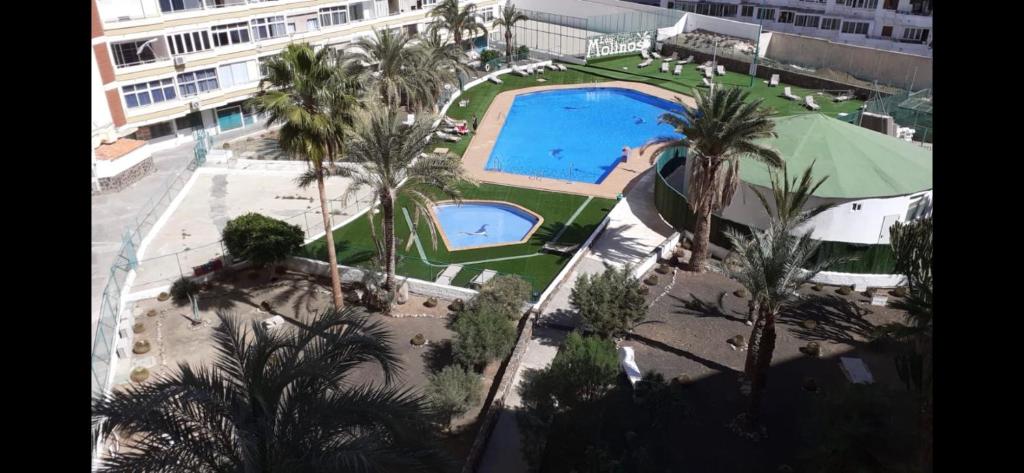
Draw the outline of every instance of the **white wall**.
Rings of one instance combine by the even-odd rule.
[[[117,21],[119,17],[128,17],[132,19],[138,19],[150,17],[155,17],[160,15],[160,8],[157,0],[95,0],[100,17],[105,22],[110,22]]]
[[[683,32],[689,33],[699,29],[750,40],[756,43],[759,37],[760,26],[756,24],[724,18],[701,15],[693,13],[686,13],[683,28]]]
[[[91,88],[91,105],[93,141],[93,148],[96,148],[100,143],[98,134],[102,134],[105,130],[110,129],[113,125],[112,118],[110,113],[96,59],[94,52],[91,56],[92,63]]]
[[[115,160],[96,160],[94,170],[96,178],[107,178],[115,176],[144,160],[152,155],[152,151],[148,145],[144,145]]]

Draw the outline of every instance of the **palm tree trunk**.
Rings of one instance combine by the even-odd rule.
[[[507,60],[510,62],[512,61],[512,44],[511,42],[512,38],[511,29],[506,29],[505,37],[506,43]]]
[[[705,262],[708,255],[711,221],[711,213],[710,209],[697,209],[696,218],[691,256],[689,263],[691,270],[698,273],[704,272],[705,268]]]
[[[325,236],[327,248],[334,305],[336,309],[340,309],[344,307],[338,265],[330,215],[322,171],[317,174],[317,183],[325,231]]]
[[[751,390],[747,416],[748,423],[753,426],[759,422],[760,406],[764,389],[767,381],[767,373],[774,351],[776,338],[775,323],[775,315],[763,303],[751,334],[745,366],[745,374],[750,383]]]
[[[396,257],[396,240],[394,230],[394,196],[390,190],[381,196],[381,205],[383,217],[385,248],[385,260],[386,278],[384,284],[384,288],[390,296],[395,289]]]

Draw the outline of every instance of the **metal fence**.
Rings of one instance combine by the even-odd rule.
[[[106,391],[111,375],[110,371],[114,352],[123,293],[128,273],[138,266],[137,254],[139,245],[171,202],[189,179],[196,168],[204,163],[208,151],[213,145],[213,139],[202,129],[193,134],[195,140],[194,157],[184,169],[169,177],[162,187],[162,191],[155,194],[142,206],[140,211],[123,235],[121,248],[110,269],[108,282],[102,293],[98,320],[92,350],[92,390],[94,394],[101,394]]]

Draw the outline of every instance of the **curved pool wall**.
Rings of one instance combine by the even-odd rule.
[[[682,138],[670,125],[658,123],[659,116],[668,111],[682,112],[683,108],[677,103],[625,88],[609,87],[587,87],[553,90],[521,94],[515,98],[509,110],[504,124],[488,159],[485,170],[595,184],[601,183],[623,158],[623,147],[636,148],[655,138],[667,137]]]
[[[455,251],[525,243],[541,224],[544,220],[541,216],[518,205],[506,202],[477,200],[464,200],[461,204],[450,201],[438,202],[431,209],[434,222],[440,233],[448,251]]]

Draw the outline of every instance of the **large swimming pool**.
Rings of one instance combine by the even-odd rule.
[[[574,88],[530,93],[516,96],[486,165],[486,170],[596,184],[602,182],[622,159],[624,145],[633,148],[641,146],[653,138],[669,136],[679,138],[670,125],[658,124],[658,118],[667,111],[681,112],[682,108],[676,103],[631,90],[620,88]]]

